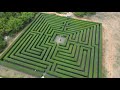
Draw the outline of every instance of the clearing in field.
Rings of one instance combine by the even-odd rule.
[[[0,64],[24,72],[40,77],[51,78],[96,78],[101,77],[101,73],[102,63],[101,65],[102,59],[102,50],[101,52],[102,46],[102,39],[101,35],[102,35],[101,27],[102,27],[100,23],[85,21],[62,17],[54,15],[39,13],[38,17],[29,25],[21,35],[11,46],[8,50],[4,52],[2,56],[0,58]]]

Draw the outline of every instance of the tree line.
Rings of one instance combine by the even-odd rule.
[[[4,36],[10,36],[15,34],[22,30],[27,24],[31,22],[31,21],[34,17],[36,13],[34,12],[0,12],[0,52],[2,52],[7,45],[7,43],[4,39]]]
[[[74,15],[78,17],[91,16],[96,14],[96,12],[73,12]]]

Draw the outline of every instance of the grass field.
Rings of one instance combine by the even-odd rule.
[[[101,23],[92,22],[73,19],[54,15],[39,13],[38,17],[35,19],[33,21],[24,31],[9,48],[4,52],[0,58],[0,64],[23,72],[34,75],[38,77],[45,75],[46,78],[97,78],[101,77],[102,73],[101,74],[102,62],[102,30],[101,26],[102,27]],[[59,44],[54,40],[59,36],[60,36],[64,38],[64,42]]]

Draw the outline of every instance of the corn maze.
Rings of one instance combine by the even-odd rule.
[[[41,77],[45,74],[45,78],[100,78],[101,76],[101,72],[102,52],[102,36],[101,38],[102,32],[102,25],[99,23],[87,21],[78,20],[67,17],[64,17],[53,15],[43,13],[39,13],[37,17],[32,22],[17,39],[11,46],[9,49],[7,49],[0,58],[0,64],[20,71],[37,76],[37,77]],[[60,36],[64,38],[64,42],[62,43],[56,43],[55,39],[56,39],[57,36]]]

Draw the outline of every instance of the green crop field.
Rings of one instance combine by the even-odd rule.
[[[102,27],[101,23],[92,22],[80,20],[73,19],[68,17],[62,17],[54,15],[39,13],[37,17],[32,22],[17,39],[11,46],[11,47],[6,50],[0,58],[0,64],[20,71],[40,77],[44,75],[45,75],[46,78],[101,78],[102,58]],[[57,43],[55,40],[57,36],[61,36],[64,40],[63,43]]]

